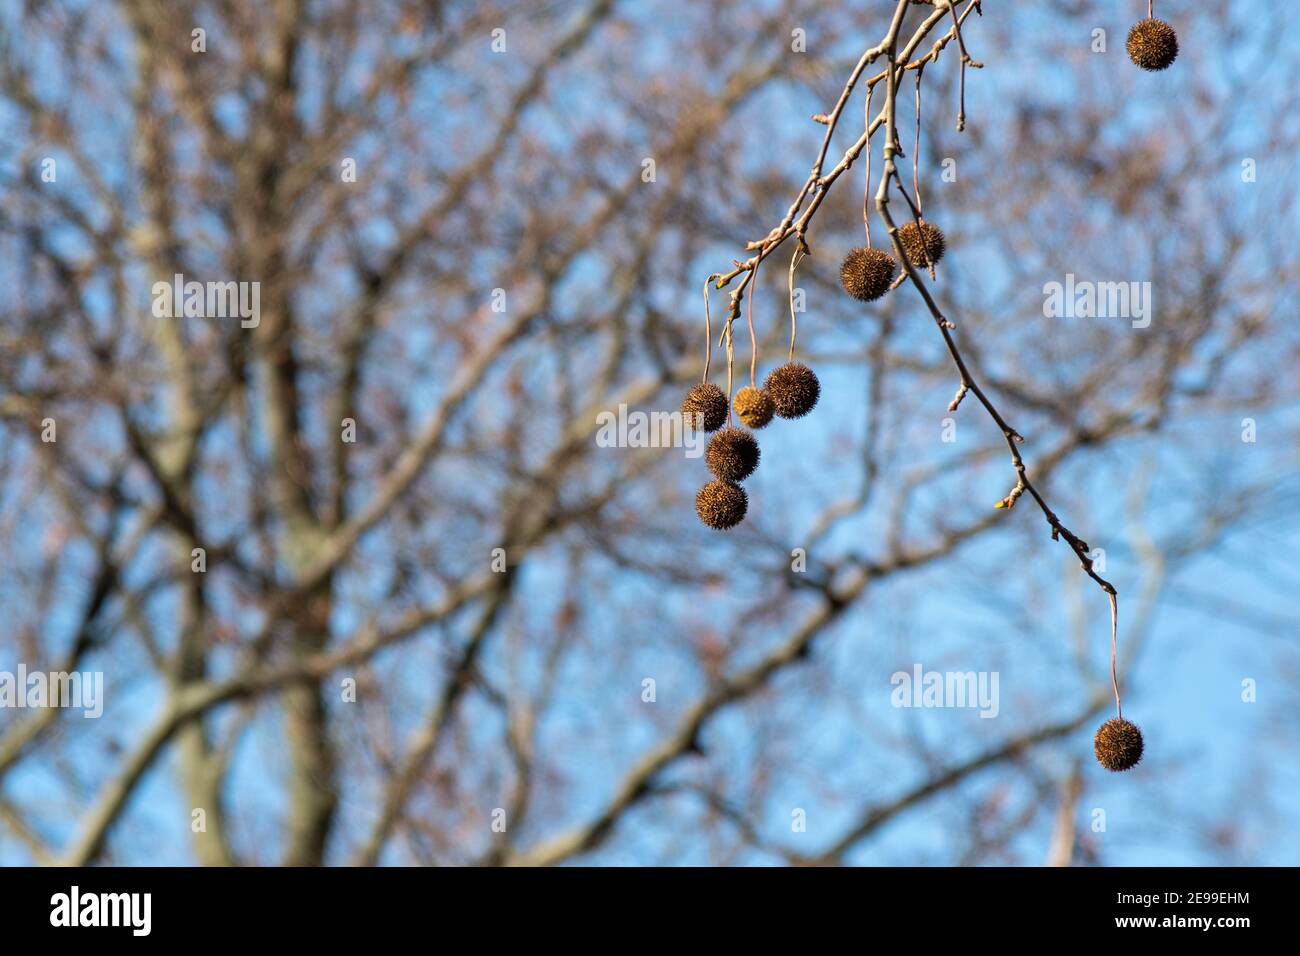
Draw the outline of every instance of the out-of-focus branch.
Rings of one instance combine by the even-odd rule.
[[[1095,695],[1084,709],[1074,717],[1027,731],[996,747],[985,751],[968,760],[956,764],[935,775],[888,802],[871,807],[861,813],[857,821],[823,853],[803,862],[819,865],[839,863],[854,846],[884,824],[914,805],[997,763],[1022,755],[1038,745],[1070,735],[1092,721],[1105,705],[1105,693]]]
[[[1076,839],[1076,818],[1078,802],[1083,790],[1082,762],[1076,761],[1060,789],[1060,802],[1053,828],[1045,865],[1052,867],[1067,867],[1071,865],[1074,855]]]
[[[364,844],[357,852],[354,859],[355,865],[370,866],[375,864],[393,828],[398,822],[417,780],[435,753],[457,702],[469,685],[478,656],[501,611],[506,604],[515,575],[512,570],[497,576],[499,582],[489,596],[469,639],[459,653],[433,709],[420,731],[414,736],[394,773],[386,786],[379,814]]]
[[[685,754],[698,750],[700,731],[710,718],[729,704],[753,695],[768,685],[772,677],[792,664],[805,659],[813,642],[866,587],[871,576],[859,570],[846,584],[826,588],[825,599],[788,638],[754,665],[724,680],[685,713],[672,735],[645,755],[623,776],[614,795],[591,820],[541,844],[506,858],[507,865],[542,866],[553,865],[596,847],[608,837],[614,825],[628,810],[653,792],[652,785],[661,772]]]

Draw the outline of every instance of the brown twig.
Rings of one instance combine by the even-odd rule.
[[[747,302],[747,323],[751,341],[750,385],[756,387],[756,369],[758,346],[752,312],[753,308],[754,293],[752,290]],[[758,271],[755,267],[755,277]],[[755,289],[757,287],[755,278]]]
[[[705,280],[703,293],[705,310],[706,326],[706,359],[702,382],[707,384],[710,373],[712,346],[711,319],[709,297],[710,287],[715,276],[710,276]]]
[[[885,111],[884,168],[876,200],[878,213],[886,224],[897,255],[907,276],[920,294],[937,325],[960,377],[960,388],[974,394],[1003,434],[1017,475],[1016,487],[999,505],[1010,508],[1021,494],[1027,492],[1039,506],[1049,524],[1053,540],[1065,539],[1077,556],[1085,572],[1106,593],[1111,604],[1113,638],[1117,628],[1117,593],[1112,584],[1097,573],[1087,544],[1064,525],[1029,479],[1027,467],[1017,445],[1024,439],[1006,420],[972,376],[951,332],[950,324],[939,309],[932,296],[904,254],[897,237],[897,229],[889,210],[888,185],[892,178],[901,192],[908,199],[895,165],[897,70],[888,71]],[[1118,710],[1119,696],[1117,680],[1113,680]]]
[[[807,180],[781,222],[765,238],[747,243],[746,250],[758,253],[746,261],[735,261],[731,270],[716,277],[715,288],[722,289],[743,273],[747,273],[735,295],[741,294],[759,260],[767,256],[793,234],[806,244],[807,229],[835,181],[852,166],[868,144],[870,135],[883,121],[883,112],[871,121],[866,132],[851,145],[834,168],[822,175],[832,136],[845,106],[867,66],[883,55],[889,44],[883,42],[864,53],[847,81],[834,109],[828,114],[819,114],[813,118],[827,126],[820,150]],[[867,80],[868,92],[895,70],[916,70],[934,61],[958,34],[952,29],[934,43],[929,52],[914,61],[909,59],[946,13],[941,8],[929,15],[917,28],[904,47],[899,59],[904,65],[894,64]],[[896,10],[888,38],[896,39],[901,26],[903,10]],[[979,0],[970,0],[958,18],[960,24],[979,6]],[[971,61],[972,68],[982,65]]]
[[[800,243],[796,246],[791,258],[788,280],[789,290],[789,299],[791,322],[791,333],[788,357],[788,361],[793,361],[797,331],[797,323],[794,299],[794,278],[797,265],[801,257],[807,254],[801,238]]]

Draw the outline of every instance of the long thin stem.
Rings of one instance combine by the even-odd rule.
[[[703,292],[706,320],[706,360],[702,382],[707,384],[710,373],[712,344],[710,306],[709,297],[710,287],[716,276],[710,276],[705,280]]]
[[[1118,614],[1117,599],[1113,592],[1108,595],[1110,599],[1112,623],[1111,664],[1112,685],[1115,697],[1117,717],[1122,719],[1122,713],[1121,696],[1117,677],[1116,660],[1117,626],[1117,618]]]
[[[796,245],[791,261],[788,280],[791,323],[791,335],[788,356],[788,361],[793,362],[797,331],[797,323],[794,299],[794,277],[798,262],[804,253],[801,245]]]
[[[758,286],[757,281],[758,268],[757,264],[752,274],[753,278],[747,304],[747,323],[751,341],[750,381],[752,386],[756,386],[756,367],[758,348],[752,312],[753,308],[753,303]]]
[[[923,68],[916,70],[915,81],[915,93],[916,123],[913,156],[914,190],[918,216],[919,217],[923,208],[921,192],[919,182],[919,156],[921,129],[922,104],[921,95],[921,84]]]
[[[727,420],[729,427],[732,423],[732,401],[734,360],[733,343],[732,323],[729,317],[725,329],[725,339],[727,358]]]
[[[863,203],[863,216],[867,247],[871,248],[870,197],[871,171],[871,151],[868,144],[865,154],[865,169]],[[867,89],[865,107],[864,130],[869,142],[872,126],[871,106],[874,89],[874,85],[869,84]]]
[[[965,91],[966,71],[967,65],[980,66],[969,55],[961,35],[961,19],[956,15],[955,6],[950,5],[949,10],[952,16],[954,24],[953,31],[956,37],[961,57],[959,73],[959,108],[956,123],[956,128],[958,132],[964,131],[966,118],[965,107]]]

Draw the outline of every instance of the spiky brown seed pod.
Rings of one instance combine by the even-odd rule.
[[[816,405],[820,392],[819,381],[811,369],[800,363],[792,362],[772,370],[767,377],[764,388],[772,399],[778,416],[789,419],[799,418],[809,413]]]
[[[765,427],[772,419],[775,413],[775,407],[772,399],[766,392],[753,386],[746,386],[738,391],[733,401],[733,408],[744,424],[753,430]]]
[[[715,431],[722,426],[726,419],[728,406],[727,397],[718,386],[708,383],[701,383],[692,387],[683,401],[681,408],[686,428],[695,428],[697,414],[703,416],[703,430],[707,432]]]
[[[1100,764],[1107,769],[1116,772],[1131,769],[1139,762],[1143,754],[1143,739],[1139,728],[1130,721],[1120,718],[1113,718],[1102,724],[1096,733],[1094,747],[1096,756]]]
[[[860,301],[873,301],[880,298],[888,291],[897,271],[897,263],[893,256],[882,250],[868,247],[859,247],[851,250],[843,261],[840,275],[842,287],[851,296]]]
[[[753,473],[759,462],[760,452],[758,444],[751,433],[734,427],[727,427],[717,432],[708,444],[705,455],[706,464],[714,475],[721,479],[734,482],[743,481]]]
[[[927,267],[940,261],[946,250],[946,238],[939,228],[922,218],[918,229],[917,220],[909,221],[899,228],[898,235],[899,241],[909,262],[917,267]]]
[[[716,530],[724,530],[732,528],[742,521],[746,514],[748,501],[746,493],[739,485],[720,479],[716,479],[703,486],[697,494],[696,501],[697,514],[704,524]]]
[[[1176,33],[1170,24],[1157,18],[1149,18],[1136,23],[1129,32],[1126,45],[1129,56],[1136,65],[1148,71],[1158,71],[1166,69],[1174,62],[1178,54],[1178,43]]]

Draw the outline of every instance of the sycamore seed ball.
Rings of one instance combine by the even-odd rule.
[[[696,506],[698,516],[705,525],[716,530],[727,530],[737,525],[745,516],[747,509],[747,495],[740,486],[728,481],[717,479],[708,483],[697,493]]]
[[[942,231],[936,226],[923,219],[917,225],[917,221],[909,221],[899,228],[898,233],[899,242],[903,249],[908,261],[915,266],[927,267],[940,261],[946,250],[946,239]]]
[[[719,387],[710,383],[701,383],[692,387],[683,401],[681,408],[686,428],[694,428],[697,422],[696,415],[702,416],[703,430],[709,432],[717,430],[726,420],[728,404],[726,396]]]
[[[800,418],[809,413],[816,405],[820,392],[819,381],[811,369],[799,362],[792,362],[774,369],[768,376],[764,388],[771,397],[778,416],[788,419]]]
[[[775,408],[772,398],[763,390],[750,385],[738,390],[733,402],[733,408],[744,424],[753,430],[765,427],[772,419],[775,413]]]
[[[1175,31],[1167,22],[1153,17],[1139,22],[1132,27],[1127,38],[1127,51],[1132,61],[1141,68],[1150,71],[1164,70],[1172,64],[1178,55],[1178,43]]]
[[[860,301],[874,301],[887,293],[897,271],[897,264],[893,256],[882,250],[868,247],[858,247],[849,252],[842,263],[840,276],[842,286],[848,295]]]
[[[1094,744],[1095,754],[1100,764],[1107,769],[1116,772],[1125,771],[1135,766],[1140,760],[1143,754],[1143,739],[1139,728],[1130,721],[1120,718],[1113,718],[1102,724],[1096,734]]]
[[[705,456],[707,466],[716,477],[731,482],[743,481],[753,473],[759,462],[760,452],[759,447],[752,434],[742,429],[727,427],[717,432],[708,444]]]

